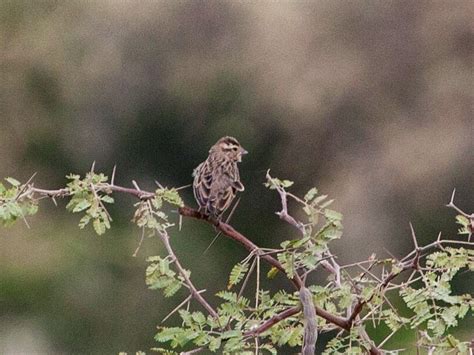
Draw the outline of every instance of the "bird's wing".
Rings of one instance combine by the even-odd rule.
[[[236,163],[232,163],[232,165],[227,169],[230,179],[230,183],[233,188],[237,191],[244,191],[245,187],[244,186],[240,180],[240,176],[237,164]]]
[[[194,182],[193,187],[194,195],[200,207],[206,207],[208,203],[212,182],[213,177],[212,176],[212,172],[206,160],[196,168],[194,172]]]
[[[222,196],[215,201],[215,203],[214,208],[216,216],[219,216],[228,209],[232,202],[235,196],[235,191],[233,187],[228,187],[227,189],[222,192]]]

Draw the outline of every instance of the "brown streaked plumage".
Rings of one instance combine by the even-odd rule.
[[[226,136],[220,139],[209,151],[208,158],[195,169],[193,174],[194,178],[193,187],[194,195],[201,211],[219,220],[221,216],[230,205],[235,196],[237,191],[244,191],[244,187],[241,182],[237,163],[240,162],[243,154],[247,154],[247,151],[241,147],[240,143],[233,137]]]

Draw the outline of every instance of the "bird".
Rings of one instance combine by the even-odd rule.
[[[193,174],[194,178],[193,183],[193,188],[194,196],[199,206],[199,211],[202,212],[219,221],[223,213],[228,209],[236,195],[237,192],[242,192],[246,189],[240,180],[239,170],[237,164],[242,161],[242,156],[248,153],[240,144],[236,138],[226,136],[219,139],[210,149],[207,159],[195,168]]]

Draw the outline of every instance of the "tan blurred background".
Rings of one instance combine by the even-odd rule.
[[[4,1],[0,2],[0,177],[12,176],[24,181],[37,171],[36,185],[49,189],[64,186],[66,173],[84,173],[95,160],[97,170],[109,173],[117,163],[117,183],[128,186],[133,178],[144,188],[153,188],[155,179],[171,187],[190,183],[192,169],[205,158],[209,147],[222,135],[235,135],[249,152],[240,168],[246,189],[232,223],[263,247],[276,246],[293,232],[277,219],[278,198],[263,188],[265,170],[271,167],[273,175],[297,181],[294,189],[301,194],[313,186],[336,199],[334,207],[344,213],[346,233],[334,246],[342,263],[367,258],[373,251],[383,257],[389,251],[399,257],[412,246],[407,222],[412,221],[422,242],[432,240],[440,230],[455,239],[454,213],[444,207],[456,187],[459,206],[471,212],[473,192],[473,6],[471,1],[271,1],[263,2],[229,1]],[[91,229],[80,231],[76,226],[80,218],[45,200],[38,215],[30,219],[31,229],[20,223],[0,231],[0,353],[112,353],[150,349],[157,324],[181,299],[164,300],[157,292],[147,290],[144,281],[145,257],[162,252],[159,240],[146,239],[137,258],[131,257],[140,237],[129,221],[133,213],[131,197],[119,196],[111,212],[115,222],[106,236],[96,237]],[[185,221],[184,230],[172,240],[200,288],[207,287],[209,295],[223,286],[233,263],[246,255],[223,237],[203,257],[202,253],[215,232],[195,221]],[[466,278],[455,285],[455,292],[472,292],[473,280]],[[188,204],[195,204],[189,189],[183,194]],[[394,336],[393,345],[414,341]]]

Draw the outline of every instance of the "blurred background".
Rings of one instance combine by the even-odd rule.
[[[473,57],[474,35],[472,31],[473,6],[471,1],[314,1],[310,2],[124,1],[0,1],[0,177],[12,176],[25,182],[36,171],[35,186],[54,189],[65,185],[68,172],[85,173],[96,160],[96,171],[110,172],[117,163],[116,183],[129,187],[133,178],[145,189],[153,189],[155,179],[167,186],[189,185],[193,168],[206,158],[209,147],[223,135],[234,135],[249,152],[240,168],[246,189],[231,223],[261,246],[274,247],[295,234],[273,214],[279,207],[278,196],[264,188],[265,171],[270,168],[274,176],[295,180],[294,192],[303,193],[313,186],[336,200],[333,208],[344,213],[345,236],[333,246],[342,264],[362,260],[374,252],[380,257],[401,256],[412,248],[408,222],[412,221],[421,241],[432,241],[440,231],[451,238],[457,238],[453,211],[446,208],[453,188],[457,188],[457,205],[471,213],[473,209]],[[159,292],[147,290],[144,279],[147,256],[164,253],[158,239],[145,239],[137,257],[132,257],[141,234],[130,222],[135,200],[128,196],[117,196],[112,210],[113,228],[100,238],[89,228],[78,230],[79,216],[66,213],[63,200],[57,208],[49,201],[42,201],[39,214],[30,219],[30,230],[22,222],[0,232],[0,353],[112,353],[150,349],[159,321],[186,296],[165,300]],[[208,295],[225,286],[232,264],[245,257],[245,251],[221,237],[205,255],[201,254],[216,234],[207,224],[185,219],[182,233],[173,233],[173,245],[200,288],[208,288]],[[466,276],[454,286],[457,293],[473,292],[473,279]],[[415,338],[393,337],[388,346],[408,346]],[[190,188],[182,192],[187,204],[195,206]],[[467,340],[469,329],[465,322],[458,335]],[[282,277],[274,281],[275,287],[287,287]]]

